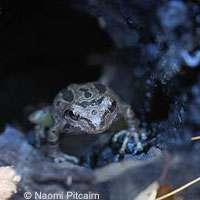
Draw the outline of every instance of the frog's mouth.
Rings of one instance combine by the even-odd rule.
[[[80,133],[79,134],[82,132],[80,128],[78,127],[73,126],[67,123],[67,125],[66,123],[63,129],[64,132],[67,133],[74,133],[72,134],[76,133]]]
[[[96,129],[96,128],[92,122],[92,121],[84,117],[80,117],[80,120],[86,121],[90,128],[95,131]]]

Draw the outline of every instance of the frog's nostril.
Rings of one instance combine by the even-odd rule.
[[[97,111],[96,110],[92,110],[92,115],[96,115],[97,113]]]

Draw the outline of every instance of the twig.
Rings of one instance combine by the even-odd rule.
[[[179,192],[180,192],[185,189],[196,183],[200,181],[200,177],[196,178],[196,179],[192,181],[177,189],[167,194],[157,198],[154,200],[162,200],[167,198]]]
[[[191,138],[192,142],[194,140],[199,140],[200,138],[200,136],[195,136],[197,137],[193,137]]]

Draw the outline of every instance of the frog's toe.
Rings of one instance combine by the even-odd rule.
[[[141,142],[138,142],[136,145],[137,152],[138,151],[142,151],[143,150],[143,146]]]
[[[66,154],[63,154],[63,155],[66,161],[67,160],[75,163],[79,163],[79,159],[77,157]]]
[[[59,157],[54,158],[54,162],[60,164],[61,163],[68,162],[72,162],[77,164],[78,162],[79,164],[79,159],[74,156],[73,156],[66,154],[62,154],[58,156]]]
[[[60,157],[54,158],[54,162],[58,164],[63,163],[66,161],[64,157],[58,156]]]
[[[129,142],[133,142],[131,141],[134,140],[133,144],[134,146],[135,152],[141,152],[143,150],[143,146],[139,138],[139,133],[134,131],[135,132],[128,130],[123,130],[114,135],[112,140],[115,144],[117,142],[119,138],[123,136],[122,145],[121,143],[121,148],[119,149],[119,153],[122,155],[124,155],[126,152],[127,147]]]
[[[127,134],[127,130],[122,130],[120,131],[113,136],[112,141],[112,142],[116,143],[117,142],[119,138]]]

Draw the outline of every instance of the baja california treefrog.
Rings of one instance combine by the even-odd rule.
[[[113,137],[113,141],[117,141],[117,139],[120,135],[125,134],[125,136],[119,153],[124,153],[128,142],[133,137],[138,151],[142,150],[142,146],[139,139],[141,131],[138,126],[139,124],[137,119],[130,105],[123,103],[115,93],[109,88],[97,82],[88,82],[90,83],[78,84],[71,84],[67,87],[61,90],[57,95],[54,100],[49,112],[51,115],[53,120],[53,124],[49,119],[45,113],[49,113],[47,111],[45,112],[37,111],[29,117],[30,121],[37,124],[36,131],[40,132],[44,131],[44,127],[50,127],[48,133],[47,139],[48,145],[48,155],[54,158],[56,162],[61,162],[65,160],[71,160],[77,162],[76,158],[63,153],[59,149],[58,140],[61,132],[66,133],[79,133],[98,134],[103,132],[107,130],[112,124],[120,115],[124,117],[127,124],[128,130],[120,132]],[[46,120],[43,119],[43,115],[44,116]],[[39,116],[40,120],[37,120]]]

